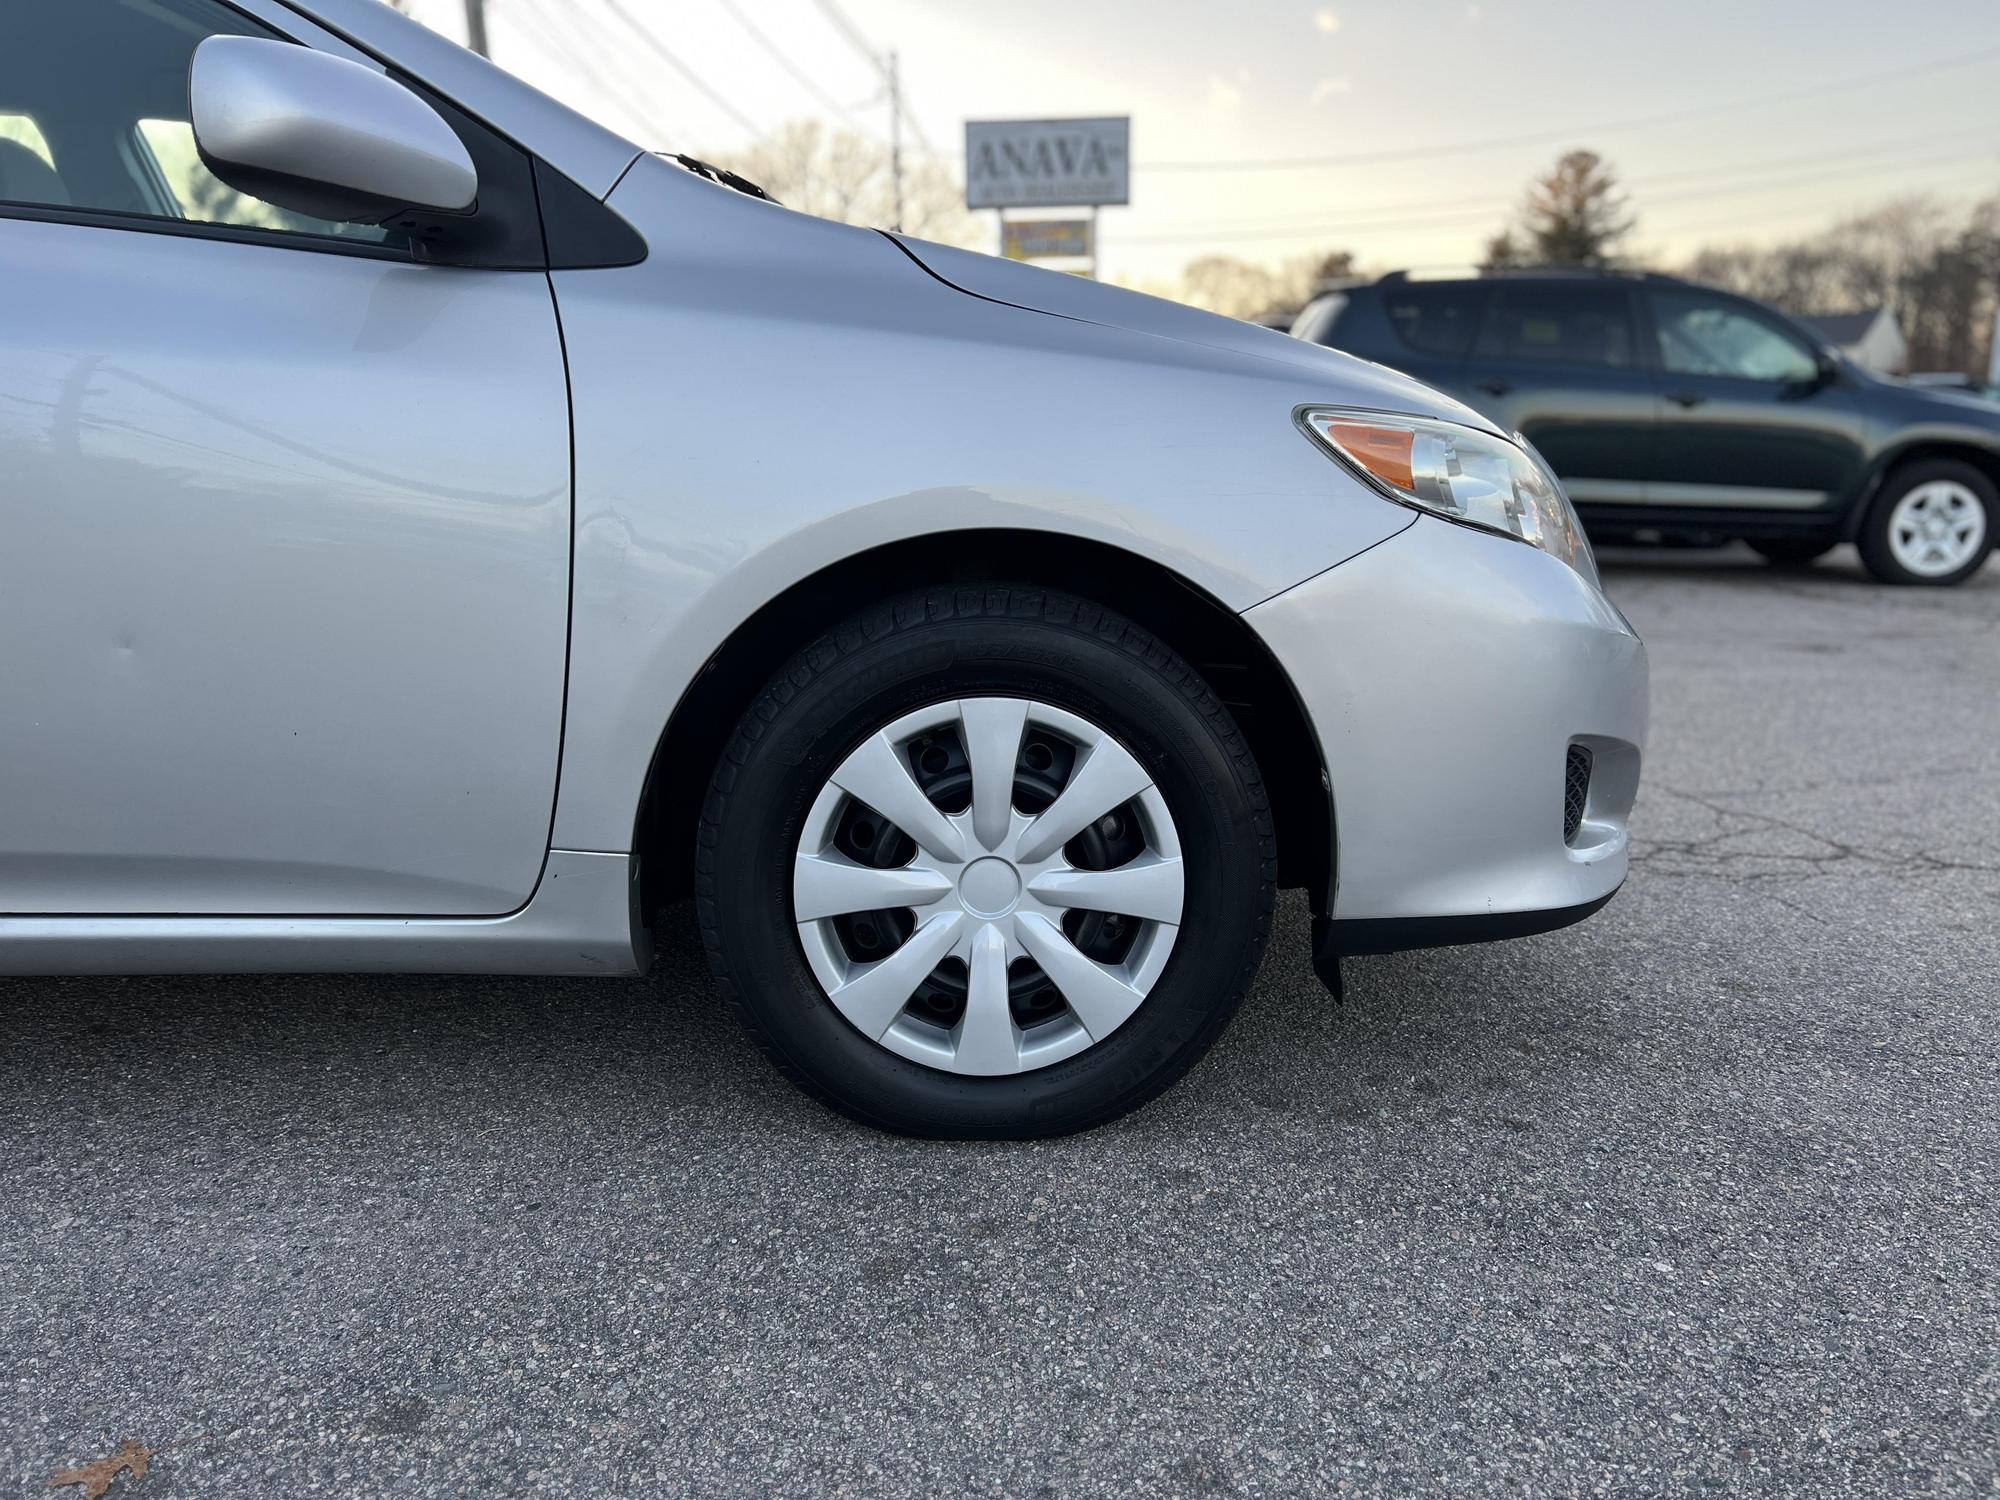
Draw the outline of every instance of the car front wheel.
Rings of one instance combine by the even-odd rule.
[[[1870,573],[1882,582],[1912,585],[1950,585],[1962,582],[1978,571],[1993,547],[1995,518],[2000,515],[1994,483],[1978,469],[1953,459],[1917,461],[1891,473],[1870,507],[1858,538],[1861,556]]]
[[[795,657],[748,712],[714,775],[697,847],[697,898],[707,948],[725,995],[766,1053],[802,1087],[866,1124],[923,1137],[1031,1137],[1081,1130],[1135,1108],[1169,1085],[1208,1049],[1236,1007],[1261,955],[1273,911],[1275,855],[1271,817],[1255,764],[1229,714],[1190,666],[1149,634],[1081,599],[1024,588],[985,587],[914,594],[857,616]]]

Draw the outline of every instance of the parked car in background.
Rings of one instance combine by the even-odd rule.
[[[1869,374],[1827,347],[1807,327],[1756,301],[1659,274],[1540,270],[1426,280],[1402,272],[1320,294],[1292,326],[1295,336],[1369,357],[1434,385],[1530,440],[1561,477],[1593,539],[1713,544],[1740,537],[1776,565],[1806,565],[1842,541],[1855,542],[1870,573],[1888,583],[1942,585],[1963,582],[1984,564],[2000,517],[2000,409],[1966,394],[1927,389]]]
[[[1281,882],[1311,891],[1315,966],[1334,983],[1341,954],[1523,935],[1582,919],[1620,887],[1648,708],[1645,649],[1609,600],[1561,486],[1526,446],[1421,382],[1239,322],[1065,275],[790,212],[730,173],[645,153],[376,0],[9,0],[0,10],[0,267],[0,466],[6,502],[0,586],[0,973],[348,970],[631,974],[648,962],[647,915],[691,891],[722,991],[771,1058],[800,1085],[871,1125],[933,1136],[1043,1136],[1103,1122],[1165,1089],[1214,1042],[1258,968]]]

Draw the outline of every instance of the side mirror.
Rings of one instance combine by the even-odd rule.
[[[1837,384],[1841,376],[1842,368],[1840,361],[1824,349],[1816,351],[1816,378],[1813,383],[1816,390]]]
[[[472,208],[478,192],[477,171],[460,138],[429,105],[395,81],[357,63],[286,42],[218,34],[205,39],[194,51],[189,82],[192,129],[203,163],[217,178],[235,189],[282,208],[337,222],[379,222],[409,207],[456,214]]]

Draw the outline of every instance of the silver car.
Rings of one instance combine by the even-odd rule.
[[[1342,955],[1537,933],[1597,910],[1621,885],[1647,713],[1644,648],[1604,593],[1563,491],[1529,447],[1421,383],[1272,332],[1082,280],[789,212],[723,172],[641,150],[373,0],[12,0],[0,13],[0,852],[0,972],[355,970],[629,975],[648,965],[647,914],[691,892],[723,995],[790,1078],[860,1121],[917,1135],[1029,1136],[1089,1127],[1158,1094],[1214,1042],[1259,965],[1280,885],[1307,888],[1318,971],[1336,985]]]

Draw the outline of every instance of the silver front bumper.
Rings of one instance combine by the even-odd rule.
[[[1249,610],[1245,616],[1284,666],[1314,728],[1332,793],[1336,858],[1331,910],[1335,946],[1354,951],[1514,935],[1561,924],[1563,914],[1585,915],[1619,887],[1628,867],[1628,827],[1647,721],[1648,675],[1644,645],[1599,590],[1564,564],[1524,544],[1426,516],[1398,536]],[[1564,839],[1565,763],[1573,743],[1592,750],[1590,793],[1574,837]]]

